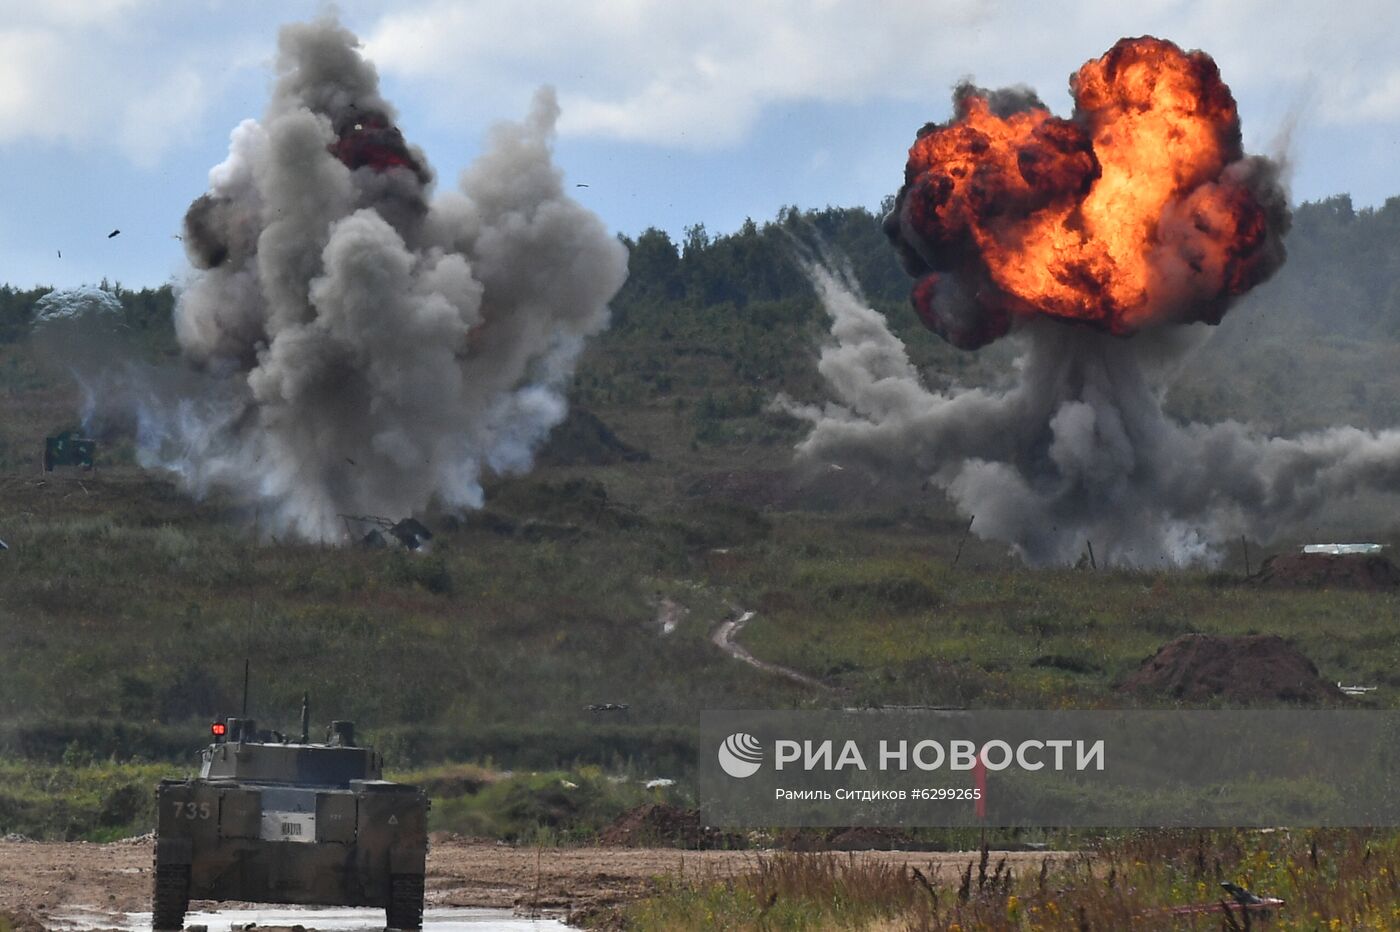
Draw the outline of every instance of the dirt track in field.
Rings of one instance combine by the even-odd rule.
[[[758,659],[737,641],[737,636],[755,615],[755,611],[743,611],[735,617],[722,621],[712,634],[711,641],[730,657],[762,671],[784,677],[804,686],[826,692],[831,691],[832,687],[806,674],[783,666]]]
[[[477,906],[528,911],[537,909],[560,914],[612,903],[644,893],[651,879],[660,875],[697,877],[738,873],[754,863],[758,852],[601,848],[523,848],[482,841],[435,839],[428,862],[427,905],[432,906]],[[149,910],[153,842],[144,839],[103,845],[76,843],[0,842],[0,909],[33,916],[41,922],[53,914],[78,908],[127,912]],[[912,865],[947,882],[978,857],[977,853],[887,852],[861,852],[850,856]],[[1004,855],[1012,866],[1064,855],[1013,851]]]

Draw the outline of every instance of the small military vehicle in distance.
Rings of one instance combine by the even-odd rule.
[[[43,471],[52,473],[57,466],[71,466],[90,471],[95,469],[97,441],[92,439],[78,437],[71,432],[64,432],[54,436],[46,437],[42,461]]]
[[[333,721],[325,744],[307,742],[307,711],[303,705],[301,739],[293,741],[274,731],[259,731],[253,719],[233,718],[212,724],[213,742],[201,752],[202,765],[197,778],[161,781],[157,790],[157,824],[154,860],[153,930],[181,930],[190,899],[309,905],[382,907],[390,929],[421,929],[429,802],[417,787],[382,780],[382,758],[370,748],[356,745],[353,722]]]

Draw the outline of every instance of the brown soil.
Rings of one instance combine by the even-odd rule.
[[[1400,569],[1386,556],[1378,554],[1360,554],[1344,555],[1295,553],[1274,556],[1267,559],[1251,581],[1258,585],[1286,588],[1324,588],[1331,587],[1378,591],[1400,589]]]
[[[702,825],[698,809],[686,809],[663,803],[647,803],[629,810],[620,816],[599,834],[599,844],[606,847],[670,847],[694,850],[738,847],[744,843],[742,839]]]
[[[569,913],[608,906],[646,893],[659,875],[696,878],[734,875],[754,868],[758,853],[747,851],[691,851],[651,848],[533,848],[440,836],[434,839],[428,862],[427,902],[430,907],[469,906]],[[0,842],[0,914],[31,917],[43,922],[57,912],[79,908],[126,912],[149,910],[153,842],[148,838],[111,844]],[[880,851],[856,856],[917,867],[936,882],[953,883],[968,863],[977,861],[978,852],[921,853]],[[1004,856],[1019,872],[1038,870],[1042,860],[1069,857],[1062,854],[1011,852]],[[218,904],[195,903],[197,908],[217,908]]]
[[[1270,635],[1224,636],[1194,634],[1180,637],[1162,647],[1119,687],[1121,691],[1159,694],[1189,702],[1196,702],[1219,698],[1238,703],[1279,702],[1314,703],[1343,698],[1336,686],[1322,679],[1314,663],[1279,637]]]

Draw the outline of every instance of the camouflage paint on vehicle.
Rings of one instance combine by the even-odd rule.
[[[92,439],[77,437],[68,431],[54,436],[46,437],[43,459],[43,470],[50,473],[56,466],[71,466],[87,470],[94,470],[97,442]]]
[[[162,780],[157,790],[155,928],[179,928],[189,899],[312,905],[373,906],[387,909],[390,928],[419,928],[426,855],[428,800],[417,787],[382,780],[382,759],[372,749],[356,746],[350,723],[335,722],[327,744],[292,742],[273,732],[257,732],[253,720],[229,719],[225,733],[203,751],[200,776],[189,780]]]

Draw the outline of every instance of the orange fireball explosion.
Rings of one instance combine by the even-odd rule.
[[[1043,315],[1082,322],[1122,335],[1163,322],[1219,322],[1231,300],[1269,277],[1284,259],[1281,237],[1290,219],[1274,163],[1243,154],[1236,105],[1213,60],[1202,51],[1184,52],[1171,42],[1145,37],[1120,40],[1105,56],[1085,64],[1069,81],[1077,105],[1071,119],[1056,118],[1028,91],[989,92],[966,85],[957,88],[953,121],[925,126],[910,150],[904,184],[885,226],[909,273],[918,278],[911,298],[925,324],[958,347],[974,349],[1006,333],[1016,318]]]

